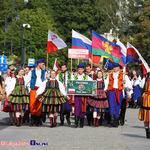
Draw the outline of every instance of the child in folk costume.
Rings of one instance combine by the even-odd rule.
[[[16,79],[14,74],[14,70],[12,70],[11,72],[10,70],[10,75],[11,76],[7,77],[7,82],[5,82],[5,88],[6,96],[5,103],[3,109],[4,112],[9,112],[10,120],[11,121],[10,125],[13,125],[13,121],[14,123],[15,122],[16,125],[16,117],[15,112],[12,111],[11,106],[11,102],[8,102],[7,97],[8,99],[8,97],[11,93],[13,90],[15,86]],[[14,114],[14,121],[13,120],[13,112]]]
[[[20,126],[20,115],[21,117],[21,124],[23,124],[23,122],[24,110],[28,110],[29,108],[29,98],[27,89],[25,87],[25,83],[24,79],[22,75],[23,75],[24,71],[22,68],[20,68],[17,77],[16,75],[16,79],[12,86],[15,86],[14,89],[8,98],[8,101],[11,102],[11,108],[14,112],[15,110],[17,121],[17,126]]]
[[[61,110],[61,104],[65,103],[66,101],[65,95],[66,97],[67,95],[66,91],[65,93],[65,88],[62,83],[56,80],[55,78],[56,74],[55,71],[51,71],[50,76],[52,77],[49,79],[44,81],[43,83],[36,92],[36,94],[37,100],[38,100],[43,103],[42,108],[42,112],[49,112],[50,126],[51,127],[52,127],[56,126],[56,122],[58,114]],[[54,117],[54,121],[53,123],[53,119]]]
[[[100,118],[102,114],[102,113],[107,111],[108,113],[109,104],[106,93],[104,90],[105,85],[104,83],[104,79],[102,78],[103,74],[102,71],[98,71],[97,74],[97,95],[94,97],[89,97],[87,101],[87,103],[88,103],[90,107],[90,111],[94,112],[93,113],[93,123],[94,127],[97,126],[98,128],[98,125]],[[97,122],[96,120],[97,118]]]
[[[146,132],[146,136],[149,140],[150,138],[150,130],[149,126],[150,122],[150,72],[148,73],[146,78],[144,77],[141,82],[141,88],[143,88],[143,92],[144,94],[142,96],[143,100],[142,105],[140,109],[139,116],[139,120],[144,121],[144,124]]]
[[[133,77],[131,81],[133,88],[133,97],[132,98],[134,105],[133,107],[136,108],[137,106],[137,101],[138,97],[141,97],[141,94],[139,86],[141,81],[141,77],[137,75],[136,70],[132,70],[134,71],[131,73],[133,73]]]

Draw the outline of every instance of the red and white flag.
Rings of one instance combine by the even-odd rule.
[[[56,71],[59,69],[59,65],[58,64],[57,59],[56,57],[54,65],[53,70]]]
[[[49,30],[48,32],[48,36],[47,49],[47,53],[51,53],[60,49],[67,47],[66,43],[56,34]]]
[[[143,70],[143,74],[148,74],[146,73],[150,72],[150,69],[147,63],[141,55],[137,49],[128,42],[127,43],[127,52],[130,48],[130,51],[132,49],[136,52],[139,57],[140,61],[141,59]]]

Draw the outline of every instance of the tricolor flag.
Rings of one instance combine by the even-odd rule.
[[[77,32],[73,30],[72,31],[72,49],[88,49],[89,51],[89,57],[94,63],[98,64],[100,61],[101,56],[100,58],[100,56],[97,56],[93,55],[93,57],[91,53],[92,49],[92,41],[88,39],[88,38]]]
[[[49,30],[48,32],[48,36],[47,49],[47,53],[51,53],[60,49],[67,47],[66,43],[56,34]]]
[[[127,63],[132,62],[137,62],[141,63],[142,61],[143,67],[143,74],[148,74],[146,73],[150,71],[150,69],[147,63],[141,55],[137,49],[128,42],[127,43],[127,56],[126,60],[127,58]]]
[[[56,57],[54,65],[53,70],[56,71],[59,69],[59,65],[58,64],[57,59]]]
[[[120,42],[120,39],[119,41],[118,39],[116,44],[120,46],[122,55],[121,59],[119,63],[123,68],[126,64],[126,59],[127,49],[124,45],[124,44]]]
[[[75,93],[75,89],[70,89],[69,88],[68,93],[72,94],[70,93]]]
[[[114,62],[119,63],[122,56],[121,50],[120,46],[116,44],[111,42],[102,36],[97,33],[93,31],[92,32],[92,54],[96,55],[100,55],[107,58],[111,58]]]

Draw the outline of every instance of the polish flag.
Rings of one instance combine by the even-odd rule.
[[[57,59],[56,57],[54,65],[53,70],[56,71],[59,69],[59,65],[58,64]]]
[[[70,89],[69,88],[68,93],[75,93],[75,89]]]
[[[47,53],[51,53],[63,48],[67,47],[66,43],[56,34],[49,30],[48,32],[48,36],[47,49]]]

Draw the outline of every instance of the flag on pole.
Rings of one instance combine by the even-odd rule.
[[[100,58],[100,56],[93,55],[93,58],[92,56],[91,52],[92,54],[92,41],[88,39],[88,38],[77,32],[73,30],[72,31],[72,49],[88,49],[89,51],[89,57],[93,62],[94,63],[98,64],[100,61],[101,56]]]
[[[119,39],[118,39],[116,44],[120,46],[122,55],[121,59],[119,63],[123,68],[126,64],[126,60],[127,48],[123,45],[125,44],[121,43]]]
[[[57,58],[55,58],[55,62],[54,65],[53,70],[56,71],[59,69],[59,64],[58,66]]]
[[[127,43],[127,54],[126,61],[127,63],[132,62],[137,62],[141,63],[142,61],[143,67],[142,65],[143,69],[143,74],[147,74],[147,72],[150,72],[150,69],[147,63],[141,55],[137,49],[128,42]]]
[[[100,55],[106,58],[111,58],[114,62],[119,63],[120,60],[122,56],[121,50],[120,46],[116,44],[111,42],[107,39],[97,33],[93,31],[92,32],[92,54],[96,55]]]
[[[48,36],[47,49],[47,53],[51,53],[63,48],[67,47],[66,43],[56,34],[49,30],[48,32]]]

